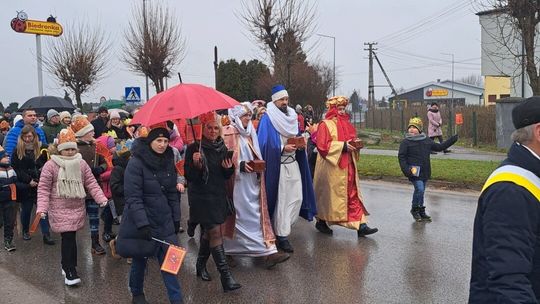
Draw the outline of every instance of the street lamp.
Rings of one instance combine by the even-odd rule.
[[[333,96],[335,96],[336,82],[336,75],[335,54],[335,37],[333,36],[325,35],[321,34],[317,34],[317,35],[322,37],[329,38],[333,39]]]
[[[452,53],[442,53],[440,54],[452,56],[451,57],[452,59],[452,75],[451,94],[451,103],[449,108],[450,110],[450,117],[449,130],[449,134],[451,134],[452,128],[452,112],[454,105],[454,54]]]

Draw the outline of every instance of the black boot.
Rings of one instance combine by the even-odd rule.
[[[199,278],[200,276],[203,281],[211,281],[211,278],[207,270],[207,269],[206,265],[210,255],[209,240],[207,240],[201,237],[200,240],[200,246],[197,259],[196,266],[196,274]]]
[[[139,295],[134,295],[132,299],[132,303],[135,304],[150,304],[146,301],[145,297],[144,293]]]
[[[326,222],[327,221],[321,220],[317,220],[316,225],[315,224],[316,229],[322,233],[331,235],[333,234],[333,230],[329,228]]]
[[[46,234],[43,234],[43,243],[47,245],[55,245],[55,241],[50,237],[50,233]]]
[[[294,250],[287,237],[284,237],[276,236],[276,245],[278,249],[288,253],[293,253],[294,251]]]
[[[360,228],[357,233],[358,235],[358,237],[364,237],[368,235],[374,234],[374,233],[378,232],[378,228],[371,228],[364,223],[360,225]]]
[[[419,207],[412,207],[411,211],[410,212],[416,222],[418,222],[422,221],[422,217],[420,215],[419,210],[420,212]]]
[[[92,254],[101,255],[105,254],[105,249],[100,245],[99,238],[99,234],[97,235],[92,235],[91,240],[92,238],[92,248],[91,250]]]
[[[226,257],[223,245],[218,246],[211,249],[213,259],[214,259],[217,268],[221,275],[221,281],[224,292],[232,291],[241,288],[241,285],[234,280],[233,278],[226,260]]]
[[[115,238],[116,238],[116,233],[115,235],[112,231],[110,232],[104,232],[102,236],[103,241],[107,243],[108,243]]]
[[[421,221],[431,222],[432,220],[432,219],[429,215],[425,213],[425,207],[423,206],[418,208],[418,213],[421,218]]]
[[[188,222],[187,233],[189,237],[194,237],[195,230],[197,226],[197,223],[190,222],[188,219]]]

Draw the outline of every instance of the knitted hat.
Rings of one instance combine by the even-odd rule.
[[[295,108],[295,110],[298,114],[299,113],[302,111],[302,106],[299,104],[297,104]]]
[[[55,116],[59,116],[59,114],[56,110],[52,109],[49,109],[46,115],[47,117],[47,121],[50,121],[51,118]]]
[[[419,130],[421,133],[423,129],[423,124],[422,120],[418,117],[414,117],[409,120],[409,122],[408,127],[413,126]]]
[[[119,119],[121,118],[119,113],[116,111],[114,111],[109,114],[109,118],[112,119],[116,118]]]
[[[76,137],[82,137],[88,133],[94,130],[93,126],[88,120],[85,116],[79,115],[73,116],[73,120],[70,127],[73,132],[74,132]]]
[[[107,112],[108,114],[108,109],[106,107],[102,106],[100,108],[99,106],[98,113],[99,114],[100,114],[104,112]]]
[[[4,119],[1,123],[0,121],[0,131],[5,130],[9,130],[10,128],[10,127],[9,123],[5,120]]]
[[[58,152],[59,152],[65,149],[77,149],[76,136],[74,132],[69,128],[65,129],[62,129],[58,135],[58,141],[57,148]]]
[[[275,85],[272,89],[272,97],[271,95],[272,102],[274,102],[285,97],[289,97],[288,93],[283,85],[277,84],[279,85]]]
[[[59,114],[60,118],[61,121],[66,118],[71,118],[71,114],[67,111],[64,111]]]
[[[160,137],[164,137],[165,138],[170,139],[170,135],[167,129],[163,128],[159,127],[161,128],[156,128],[151,130],[148,135],[146,140],[147,140],[148,143],[150,143],[156,139]]]

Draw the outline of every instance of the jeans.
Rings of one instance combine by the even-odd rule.
[[[414,190],[412,200],[412,207],[423,207],[424,205],[424,197],[425,189],[427,182],[427,180],[414,180],[410,182],[414,185]]]
[[[74,230],[69,232],[65,232],[61,233],[62,240],[61,245],[61,259],[62,269],[67,270],[73,268],[77,266],[77,252],[76,233]]]
[[[86,209],[88,215],[89,221],[89,226],[91,234],[91,236],[95,236],[99,235],[99,205],[92,199],[85,199]]]
[[[147,258],[133,258],[130,272],[129,277],[129,284],[130,290],[133,296],[143,294],[143,289],[144,279],[147,262]],[[179,282],[176,275],[161,271],[162,276],[165,287],[166,287],[168,296],[171,303],[180,303],[182,300],[182,294]],[[163,263],[166,251],[163,246],[160,245],[157,251],[156,256],[158,261],[160,265]]]
[[[0,210],[3,218],[4,232],[4,241],[11,240],[13,239],[14,230],[15,214],[16,213],[15,204],[12,200],[7,202],[0,202]]]
[[[22,228],[23,232],[28,232],[29,230],[30,223],[33,207],[36,202],[37,198],[26,198],[21,201],[21,220]],[[50,235],[50,228],[49,223],[47,218],[40,220],[40,228],[43,235]]]
[[[107,233],[111,233],[112,231],[113,220],[114,220],[111,210],[111,208],[107,205],[103,210],[101,214],[101,217],[104,223],[104,232]]]

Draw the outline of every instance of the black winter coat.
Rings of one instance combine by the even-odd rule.
[[[474,223],[472,262],[469,303],[540,303],[540,202],[528,190],[516,184],[509,182],[499,182],[493,184],[480,195]],[[507,159],[501,165],[515,165],[530,171],[540,178],[540,160],[524,147],[514,143],[509,150]]]
[[[115,205],[116,211],[118,215],[122,215],[125,204],[124,185],[124,175],[129,159],[129,153],[125,153],[124,155],[114,157],[112,162],[114,166],[112,170],[109,182],[112,194],[112,197]]]
[[[18,188],[17,195],[18,200],[37,200],[37,187],[30,187],[29,183],[33,180],[39,183],[39,177],[41,173],[41,169],[47,161],[47,156],[42,153],[36,161],[33,150],[26,150],[26,153],[21,160],[17,155],[16,150],[11,158],[11,164],[17,175],[18,180],[21,184],[25,184],[27,186],[20,188]]]
[[[94,133],[94,138],[97,138],[101,136],[103,132],[104,133],[107,132],[107,125],[108,119],[102,119],[102,118],[98,116],[98,117],[93,120],[92,120],[91,124],[93,125],[95,134]]]
[[[442,143],[436,143],[427,136],[421,140],[413,140],[405,138],[401,143],[399,148],[398,157],[400,167],[404,175],[410,179],[408,180],[428,180],[431,176],[431,172],[430,155],[431,151],[435,151],[439,152],[447,149],[457,141],[458,136],[454,135]],[[418,177],[413,176],[410,170],[411,166],[420,166],[420,173]]]
[[[132,157],[129,161],[125,171],[124,181],[125,207],[118,238],[117,249],[121,256],[138,256],[138,252],[145,251],[150,247],[158,248],[161,244],[154,241],[149,241],[142,238],[139,229],[149,225],[153,237],[175,244],[178,244],[174,226],[174,221],[180,221],[180,206],[176,186],[176,172],[173,152],[170,146],[163,154],[159,155],[152,151],[146,142],[142,141],[132,147]]]
[[[190,222],[209,224],[222,224],[225,220],[228,214],[225,184],[227,179],[229,179],[235,172],[234,166],[228,169],[223,168],[221,164],[226,155],[226,148],[220,152],[213,149],[202,147],[204,153],[208,163],[209,174],[207,184],[203,180],[203,169],[196,168],[193,162],[193,154],[198,151],[199,143],[192,143],[187,147],[185,162],[185,176],[188,183],[188,196],[190,208]]]

